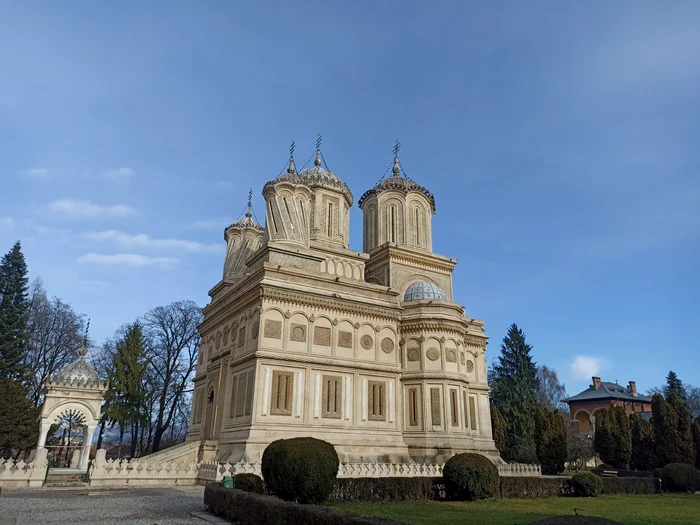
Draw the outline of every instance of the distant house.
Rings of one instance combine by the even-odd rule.
[[[630,381],[627,387],[615,383],[602,382],[600,378],[594,376],[589,388],[571,397],[564,400],[569,406],[572,425],[577,425],[582,431],[594,430],[595,414],[601,409],[608,408],[612,405],[624,407],[628,415],[634,413],[651,414],[651,398],[638,394],[635,381]]]

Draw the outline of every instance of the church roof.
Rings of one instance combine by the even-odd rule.
[[[358,201],[358,205],[361,207],[364,201],[372,195],[377,195],[385,191],[399,191],[405,194],[412,192],[418,192],[423,194],[430,200],[433,213],[435,213],[436,209],[435,199],[433,194],[429,190],[404,176],[402,176],[398,156],[394,157],[394,165],[392,169],[393,175],[381,181],[374,187],[364,193]]]
[[[242,217],[224,229],[224,238],[226,241],[226,233],[231,229],[242,229],[249,228],[257,230],[262,231],[264,230],[263,226],[259,223],[253,218],[252,207],[252,189],[249,194],[249,198],[247,208],[243,218]]]
[[[317,149],[316,156],[313,167],[304,170],[299,173],[299,177],[304,184],[310,187],[319,186],[323,186],[338,190],[344,194],[351,204],[353,200],[352,194],[346,183],[341,180],[337,175],[323,166],[320,149]]]
[[[404,295],[404,301],[433,300],[441,300],[445,301],[448,300],[445,292],[439,286],[427,281],[419,281],[411,284],[407,289]]]
[[[651,398],[640,394],[635,397],[628,388],[616,383],[606,382],[601,382],[597,390],[592,384],[587,389],[575,395],[564,400],[566,403],[587,401],[606,400],[618,400],[636,402],[651,402]]]

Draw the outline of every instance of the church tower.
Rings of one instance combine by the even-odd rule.
[[[238,280],[245,276],[246,270],[246,261],[253,253],[259,249],[263,242],[264,228],[253,218],[251,198],[252,200],[252,190],[249,194],[249,198],[245,216],[227,227],[224,231],[224,239],[227,244],[227,251],[224,266],[224,280],[229,279]]]

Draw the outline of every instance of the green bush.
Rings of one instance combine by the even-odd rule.
[[[604,494],[650,494],[654,493],[654,480],[649,477],[610,477],[608,478],[602,478]]]
[[[700,474],[691,465],[680,463],[670,463],[663,468],[661,477],[663,490],[667,492],[694,492],[700,488]]]
[[[602,478],[590,472],[583,472],[576,474],[572,477],[570,482],[575,496],[582,497],[598,497],[603,491],[604,487]]]
[[[379,478],[340,478],[336,480],[333,490],[328,501],[335,503],[360,501],[375,502],[418,501],[440,500],[444,499],[444,481],[442,477],[437,478],[423,477],[383,477]]]
[[[336,480],[339,464],[338,456],[332,444],[313,438],[308,437],[278,440],[270,443],[263,453],[261,468],[265,484],[271,493],[286,501],[296,501],[300,503],[321,503],[327,499],[333,489]]]
[[[238,474],[233,477],[233,485],[235,489],[241,490],[254,493],[263,494],[264,492],[264,484],[262,479],[258,475],[247,473]]]
[[[448,460],[443,468],[443,472],[448,498],[455,500],[474,500],[492,497],[498,493],[499,487],[499,478],[498,469],[487,457],[477,454],[458,454]]]
[[[652,477],[655,478],[660,479],[662,476],[663,469],[661,468],[655,468],[652,472]]]
[[[500,477],[500,492],[502,498],[537,498],[556,497],[566,495],[569,491],[568,479],[564,477],[514,477]]]
[[[610,471],[613,470],[617,470],[616,468],[611,465],[605,463],[601,463],[597,468],[601,470],[606,470]]]

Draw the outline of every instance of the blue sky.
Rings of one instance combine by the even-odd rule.
[[[523,327],[538,362],[555,367],[572,394],[587,386],[595,372],[607,380],[635,380],[642,390],[661,383],[670,368],[688,383],[700,384],[700,352],[696,328],[700,314],[700,37],[700,3],[623,1],[355,2],[0,2],[0,252],[21,238],[32,276],[41,276],[47,289],[92,318],[92,336],[99,340],[152,307],[185,297],[206,305],[208,291],[221,277],[224,251],[223,228],[242,213],[250,185],[259,219],[263,216],[262,186],[284,168],[290,139],[296,139],[298,167],[312,155],[317,132],[324,134],[323,153],[329,167],[348,183],[356,199],[387,172],[395,139],[402,141],[401,160],[407,174],[434,192],[438,204],[434,228],[434,251],[460,259],[454,276],[455,296],[472,316],[484,320],[491,339],[487,355],[494,358],[510,322]],[[353,207],[351,247],[361,249],[361,211]]]

